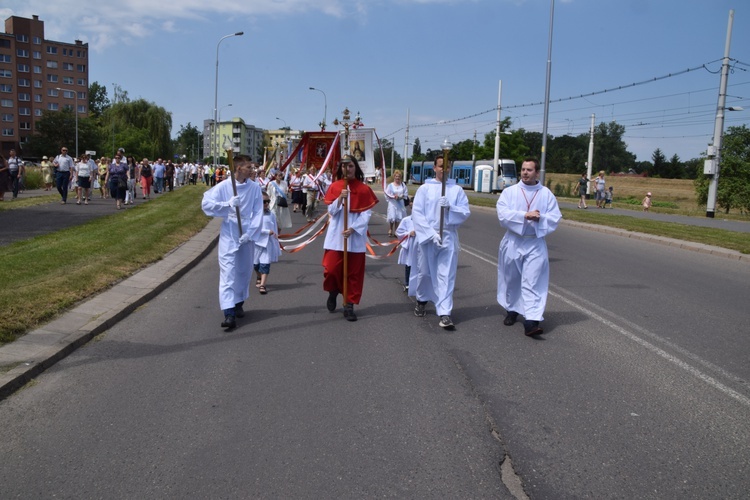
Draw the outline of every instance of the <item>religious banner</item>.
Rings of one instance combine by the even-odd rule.
[[[359,128],[349,130],[349,152],[358,162],[366,178],[376,178],[376,163],[374,160],[374,150],[373,145],[374,129],[370,128]],[[342,138],[342,155],[343,153],[343,136]]]
[[[317,172],[323,165],[338,132],[309,132],[304,134],[303,140],[304,146],[301,163],[306,168],[308,172]],[[334,164],[339,159],[334,157]]]

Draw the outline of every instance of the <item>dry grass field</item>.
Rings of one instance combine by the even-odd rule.
[[[693,180],[679,179],[666,179],[630,176],[619,176],[613,175],[605,177],[607,189],[612,186],[615,201],[631,197],[641,200],[650,191],[654,201],[666,201],[677,203],[682,208],[697,209],[696,197]],[[552,181],[552,188],[558,183],[564,185],[569,184],[574,190],[580,176],[573,174],[563,174],[547,173],[546,178]]]

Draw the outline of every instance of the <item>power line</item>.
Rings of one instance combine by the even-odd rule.
[[[552,100],[551,103],[556,103],[570,101],[587,97],[609,93],[655,82],[703,69],[711,73],[715,73],[708,68],[709,65],[723,60],[717,59],[694,67],[641,81],[597,91],[592,92],[585,94]],[[489,109],[458,118],[430,123],[410,125],[410,128],[420,128],[434,126],[440,126],[458,122],[497,111],[497,106]],[[504,110],[517,109],[542,105],[544,101],[531,103],[506,106],[500,108]],[[402,127],[382,137],[387,138],[394,136],[397,133],[403,131],[407,127]],[[748,65],[737,60],[732,59],[736,64]],[[615,104],[597,105],[599,106],[610,106]],[[641,101],[640,99],[632,101],[633,102]],[[706,90],[700,90],[695,92],[701,92]]]

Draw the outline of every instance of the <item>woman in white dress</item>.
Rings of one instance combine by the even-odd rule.
[[[277,172],[274,180],[268,183],[266,187],[266,191],[270,199],[270,209],[275,213],[279,227],[285,229],[292,227],[291,216],[288,206],[289,204],[287,195],[288,193],[288,187],[286,181],[283,181],[283,172]]]
[[[403,182],[402,172],[396,169],[393,174],[393,182],[386,187],[385,194],[388,205],[387,208],[387,220],[389,224],[389,229],[388,236],[394,236],[400,222],[406,215],[405,199],[408,199],[408,188]]]

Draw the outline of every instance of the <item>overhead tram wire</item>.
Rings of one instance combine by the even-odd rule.
[[[696,71],[702,69],[714,73],[706,66],[723,60],[717,59],[700,65],[695,67],[633,83],[610,88],[585,94],[552,100],[549,103],[558,103],[598,95],[609,93],[651,83]],[[496,106],[487,110],[465,116],[465,117],[424,124],[410,124],[410,128],[418,128],[443,125],[462,121],[471,118],[498,111]],[[538,102],[507,106],[502,106],[502,110],[516,109],[543,105],[544,101]],[[407,128],[403,127],[381,137],[386,138],[391,137]],[[745,64],[735,60],[736,64]]]

